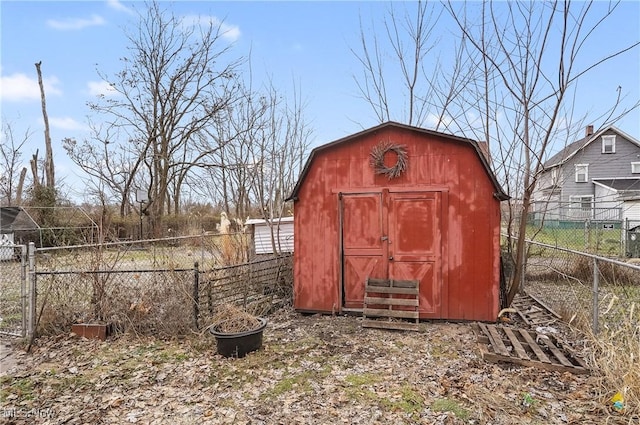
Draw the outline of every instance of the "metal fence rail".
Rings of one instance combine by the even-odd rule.
[[[258,316],[265,314],[274,308],[292,304],[293,294],[293,284],[292,257],[287,255],[262,260],[258,260],[238,266],[216,268],[207,270],[199,271],[200,276],[198,290],[197,306],[199,310],[197,315],[199,328],[208,325],[218,306],[224,304],[232,304],[241,306],[250,312]]]
[[[45,333],[68,332],[71,324],[92,321],[112,324],[117,329],[142,334],[177,336],[207,325],[217,306],[224,302],[238,304],[259,313],[268,311],[273,305],[291,304],[292,290],[292,261],[290,256],[280,256],[225,266],[230,250],[229,243],[242,242],[242,237],[235,240],[228,238],[177,238],[121,244],[117,243],[42,249],[35,250],[32,278],[37,286],[36,308],[38,332]],[[241,252],[237,258],[247,255]]]
[[[590,328],[597,333],[602,326],[613,330],[624,321],[640,324],[637,310],[640,305],[640,265],[602,256],[534,241],[527,240],[529,255],[526,264],[526,276],[524,287],[526,291],[540,299],[552,308],[566,320],[585,328]]]

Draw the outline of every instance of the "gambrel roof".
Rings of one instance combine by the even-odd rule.
[[[336,146],[350,142],[365,135],[373,133],[388,127],[407,130],[417,133],[439,137],[453,143],[461,143],[469,146],[474,150],[486,173],[496,190],[495,195],[497,199],[503,201],[511,198],[502,188],[490,166],[488,156],[488,146],[486,142],[481,142],[449,134],[412,126],[391,121],[388,121],[376,126],[334,141],[317,147],[312,150],[295,186],[291,194],[286,200],[288,201],[297,199],[298,193],[309,171],[314,160],[321,152],[332,149]]]

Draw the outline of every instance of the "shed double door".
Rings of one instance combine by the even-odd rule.
[[[369,193],[342,193],[340,197],[342,278],[342,289],[343,309],[354,310],[362,309],[364,297],[364,283],[367,277],[386,279],[420,280],[420,318],[440,317],[441,299],[442,216],[444,209],[442,192],[390,192],[386,190],[381,192]]]

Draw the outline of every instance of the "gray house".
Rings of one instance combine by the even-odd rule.
[[[619,223],[624,220],[635,221],[640,225],[640,141],[612,126],[604,128],[594,133],[593,126],[587,126],[584,138],[570,144],[546,161],[536,189],[533,195],[533,209],[535,222],[543,222],[547,225],[556,225],[562,227],[572,227],[587,220],[602,222]]]

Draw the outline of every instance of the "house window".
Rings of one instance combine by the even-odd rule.
[[[559,171],[558,167],[551,169],[551,184],[555,186],[558,185],[559,181]]]
[[[579,208],[583,211],[591,211],[593,204],[593,195],[585,195],[583,196],[571,196],[570,198],[571,202],[575,205],[575,208]]]
[[[631,172],[634,174],[640,174],[640,162],[631,162]]]
[[[588,164],[576,164],[575,167],[575,182],[588,182]]]
[[[614,135],[604,135],[606,136],[602,136],[602,153],[615,153],[615,148],[616,136]]]

